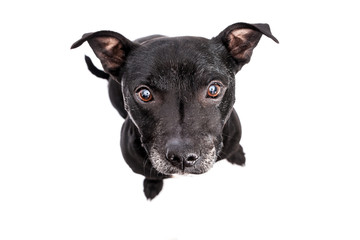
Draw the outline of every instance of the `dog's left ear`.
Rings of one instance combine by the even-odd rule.
[[[99,58],[101,62],[105,72],[117,78],[121,67],[123,66],[130,51],[136,48],[138,45],[129,40],[120,34],[115,32],[109,31],[99,31],[97,32],[84,34],[81,39],[74,43],[71,47],[71,49],[77,48],[87,41],[97,57]]]
[[[257,45],[260,39],[263,34],[275,41],[277,43],[279,43],[277,39],[271,34],[270,28],[268,24],[256,24],[240,23],[236,23],[228,27],[217,36],[213,39],[217,42],[221,42],[227,49],[235,63],[234,69],[236,73],[241,69],[243,65],[247,64],[250,60],[252,55],[253,50]]]

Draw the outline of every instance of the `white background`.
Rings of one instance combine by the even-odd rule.
[[[360,133],[359,96],[359,11],[355,1],[197,1],[103,1],[1,1],[0,6],[0,62],[0,239],[148,239],[153,240],[225,239],[360,239],[360,165],[359,140]],[[212,38],[229,25],[239,21],[253,23],[269,23],[280,45],[263,36],[254,52],[252,60],[237,76],[237,101],[235,106],[243,124],[243,138],[241,142],[247,155],[247,167],[241,168],[224,161],[216,164],[212,170],[204,175],[183,177],[166,180],[161,194],[150,202],[145,199],[142,190],[143,176],[134,174],[122,159],[119,146],[120,127],[123,121],[108,100],[106,81],[96,78],[87,71],[83,56],[93,52],[87,45],[70,51],[71,44],[80,38],[83,33],[100,30],[114,30],[131,39],[157,33],[170,36],[193,35]]]

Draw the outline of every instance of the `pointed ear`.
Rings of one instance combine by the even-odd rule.
[[[97,32],[84,34],[82,38],[76,42],[71,46],[71,49],[77,48],[87,41],[93,50],[95,54],[100,60],[105,72],[117,78],[121,67],[125,62],[128,55],[131,50],[135,49],[138,45],[127,39],[125,37],[118,33],[110,31],[99,31]]]
[[[257,45],[260,39],[263,34],[272,39],[277,43],[279,43],[277,39],[271,34],[270,28],[268,24],[255,24],[241,23],[237,23],[228,27],[217,36],[214,40],[223,44],[226,48],[235,62],[235,72],[239,71],[243,65],[247,64],[250,60],[252,55],[253,50]]]

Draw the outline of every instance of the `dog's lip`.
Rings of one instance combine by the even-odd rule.
[[[173,166],[172,170],[177,171],[174,173],[170,173],[171,175],[176,174],[182,176],[194,175],[198,175],[206,173],[213,165],[212,163],[206,170],[205,170],[198,167],[197,168],[197,164],[201,164],[201,160],[199,160],[199,163],[197,163],[194,165],[190,167],[178,168],[180,167]]]

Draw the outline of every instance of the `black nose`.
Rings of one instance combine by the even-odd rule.
[[[167,160],[174,166],[179,167],[177,168],[183,169],[186,167],[190,167],[194,165],[197,161],[199,157],[197,155],[193,154],[185,155],[185,156],[178,153],[176,153],[168,152],[166,155]]]
[[[191,146],[187,144],[183,141],[175,140],[171,140],[166,146],[167,151],[166,154],[166,159],[174,166],[179,168],[183,170],[187,167],[189,167],[194,166],[198,159],[199,159],[199,155],[194,152],[196,151],[191,151]]]

